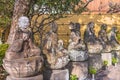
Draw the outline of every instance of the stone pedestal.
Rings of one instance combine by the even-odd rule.
[[[47,70],[47,68],[44,72],[44,80],[69,80],[69,70],[68,69],[62,70]]]
[[[85,51],[79,51],[75,50],[71,50],[70,49],[69,54],[71,61],[84,61],[88,59],[88,53]]]
[[[10,76],[7,76],[6,80],[43,80],[43,75],[39,75],[32,77],[20,78],[14,78]]]
[[[8,72],[6,73],[9,73],[10,76],[18,78],[26,77],[31,76],[37,75],[41,70],[43,61],[42,60],[41,56],[37,56],[33,57],[26,58],[11,60],[3,59],[3,65],[4,69]]]
[[[66,66],[67,70],[68,68],[70,72],[70,75],[76,75],[78,79],[79,80],[85,80],[88,76],[88,61],[84,61],[82,62],[71,62]]]
[[[103,63],[104,61],[108,61],[108,66],[112,65],[112,54],[110,53],[103,53],[101,54]]]
[[[73,62],[73,66],[72,64],[73,68],[71,74],[74,75],[76,75],[78,78],[78,80],[85,80],[87,78],[88,74],[88,62]]]
[[[120,65],[120,50],[117,50],[112,53],[112,57],[117,58],[118,62],[116,63]]]
[[[89,61],[88,59],[89,63],[89,68],[92,67],[96,69],[97,70],[101,69],[103,64],[101,56],[101,54],[97,55],[89,55]]]

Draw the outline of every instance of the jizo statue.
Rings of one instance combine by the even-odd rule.
[[[17,30],[16,29],[15,38],[13,42],[8,49],[6,53],[5,58],[10,60],[14,59],[25,58],[35,56],[40,56],[40,51],[41,53],[40,49],[33,44],[32,39],[31,31],[28,29],[29,25],[29,19],[27,17],[23,16],[19,18],[18,22],[18,26],[19,26]]]
[[[107,25],[106,24],[102,24],[101,27],[100,31],[98,33],[98,37],[103,47],[102,53],[103,52],[111,52],[112,49],[108,38],[107,31]]]
[[[69,58],[67,54],[67,50],[65,49],[64,49],[63,45],[63,41],[62,40],[58,40],[57,32],[58,28],[57,24],[55,22],[51,22],[53,23],[50,23],[50,30],[46,35],[44,40],[43,51],[43,52],[46,57],[47,58],[46,63],[48,66],[46,66],[52,69],[58,69],[64,67],[69,62]]]
[[[3,66],[5,69],[10,75],[8,78],[12,78],[9,80],[17,80],[13,78],[26,78],[23,80],[27,79],[25,80],[31,79],[27,77],[33,76],[31,77],[38,75],[38,74],[40,71],[42,66],[43,60],[43,58],[42,58],[40,49],[36,46],[35,45],[32,40],[32,36],[31,31],[27,28],[29,28],[29,18],[25,16],[23,16],[19,18],[18,23],[18,29],[17,29],[15,34],[15,38],[13,42],[9,47],[5,54],[5,58],[3,60]]]
[[[94,22],[89,22],[86,29],[84,33],[84,41],[87,47],[89,53],[100,53],[101,52],[103,48],[98,38],[96,37],[94,29],[95,25]]]
[[[82,41],[81,36],[80,27],[81,27],[79,23],[76,23],[70,22],[69,26],[70,32],[71,30],[70,37],[68,48],[69,53],[71,60],[76,61],[83,61],[87,59],[88,55],[87,54],[87,50],[83,40]]]
[[[110,33],[108,34],[108,38],[113,50],[120,50],[120,45],[118,41],[117,40],[116,34],[117,32],[117,27],[112,27]]]

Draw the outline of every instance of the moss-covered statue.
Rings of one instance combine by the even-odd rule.
[[[47,59],[46,58],[46,63],[47,67],[51,68],[52,69],[58,69],[63,67],[67,65],[69,61],[69,58],[67,54],[69,52],[67,50],[63,48],[63,41],[62,40],[58,40],[57,32],[58,28],[57,24],[54,22],[53,21],[50,25],[51,29],[50,30],[46,35],[45,37],[43,49],[43,53],[44,53]]]
[[[15,33],[15,38],[12,44],[11,44],[6,52],[5,57],[3,61],[3,65],[5,69],[10,75],[10,76],[17,77],[24,77],[33,76],[38,74],[42,66],[42,61],[43,61],[41,56],[41,52],[39,48],[35,46],[32,40],[32,36],[31,31],[27,28],[29,28],[29,23],[30,23],[28,18],[25,16],[23,16],[19,18],[18,23],[18,28]]]
[[[82,39],[81,38],[80,28],[80,24],[78,23],[73,23],[71,22],[69,26],[69,28],[71,31],[69,43],[68,48],[69,54],[72,61],[83,61],[87,59],[88,57],[87,50],[85,45]]]
[[[112,48],[108,38],[107,31],[107,25],[106,24],[102,24],[101,27],[100,31],[98,33],[98,37],[103,47],[102,53],[103,52],[111,52],[112,50]]]
[[[120,50],[120,45],[118,41],[117,40],[116,35],[117,31],[117,27],[112,27],[109,34],[108,33],[108,38],[110,43],[112,47],[112,50]]]
[[[94,54],[99,53],[101,52],[103,48],[98,38],[96,37],[94,29],[94,24],[95,26],[94,22],[89,22],[86,29],[84,33],[84,40],[87,46],[88,52],[91,53],[96,53]]]

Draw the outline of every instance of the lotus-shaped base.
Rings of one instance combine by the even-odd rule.
[[[40,72],[42,65],[42,61],[43,61],[41,57],[42,56],[35,56],[37,57],[32,57],[19,59],[11,60],[10,61],[6,59],[3,60],[3,66],[5,69],[10,75],[11,76],[16,78],[20,78],[32,76],[36,75]]]
[[[74,50],[70,50],[69,53],[70,59],[73,61],[83,61],[87,60],[88,56],[88,53],[85,51],[80,51]]]
[[[103,49],[102,45],[98,44],[89,44],[87,45],[88,49],[88,53],[95,54],[100,53]]]
[[[59,69],[65,67],[69,63],[70,60],[69,60],[69,56],[68,55],[60,56],[60,57],[58,57],[55,59],[55,56],[54,59],[52,59],[46,63],[46,65],[48,68],[50,68],[50,69]],[[55,60],[54,60],[55,59]]]
[[[120,50],[120,45],[118,44],[113,44],[116,46],[112,47],[112,50]]]

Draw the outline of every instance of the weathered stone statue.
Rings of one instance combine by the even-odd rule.
[[[69,60],[69,58],[67,54],[67,49],[66,51],[63,47],[63,41],[61,40],[58,41],[57,30],[58,28],[56,23],[54,22],[52,22],[50,27],[51,27],[50,31],[46,34],[44,42],[43,51],[43,52],[45,55],[47,59],[47,64],[46,64],[49,68],[54,69],[58,69],[63,67],[68,64]]]
[[[80,33],[81,35],[80,30],[80,24],[78,23],[73,23],[71,22],[69,26],[69,28],[71,31],[69,43],[68,49],[70,57],[72,61],[83,61],[87,59],[88,57],[87,50],[85,45],[82,39],[81,40],[81,36]]]
[[[96,54],[101,52],[103,48],[100,42],[96,36],[95,34],[94,27],[94,23],[93,22],[89,22],[86,29],[84,33],[84,42],[86,43],[87,47],[89,53],[95,53]]]
[[[110,43],[108,39],[107,32],[107,25],[106,24],[102,24],[101,27],[101,29],[98,33],[98,37],[103,47],[102,53],[103,52],[111,52],[112,49]]]
[[[112,50],[120,50],[120,45],[116,38],[117,27],[112,27],[112,28],[109,34],[108,33],[108,38],[110,43],[112,47]]]
[[[6,52],[5,57],[3,61],[3,66],[8,73],[9,73],[11,77],[20,78],[28,77],[37,75],[40,72],[42,65],[43,60],[41,56],[40,57],[41,53],[41,52],[39,48],[35,46],[33,42],[32,41],[31,35],[32,36],[30,29],[29,31],[28,29],[29,23],[29,19],[25,16],[23,16],[19,18],[18,23],[19,28],[16,31],[15,38],[12,44],[11,44]]]

